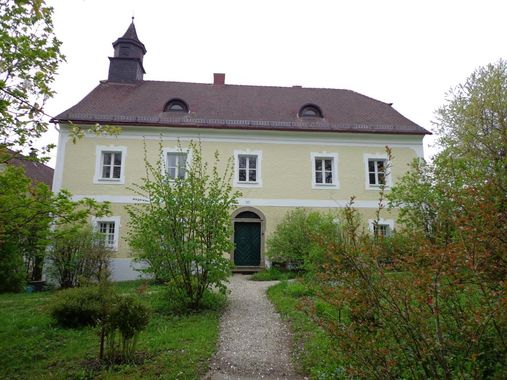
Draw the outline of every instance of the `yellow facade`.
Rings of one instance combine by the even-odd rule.
[[[352,196],[356,196],[356,205],[367,220],[373,219],[379,191],[369,188],[367,178],[367,161],[369,157],[385,157],[385,145],[392,149],[393,156],[390,183],[394,183],[407,169],[410,162],[417,157],[422,157],[422,135],[366,134],[255,131],[132,127],[124,127],[119,137],[88,134],[74,145],[69,138],[64,125],[61,130],[54,184],[54,190],[67,189],[76,197],[89,197],[112,202],[112,213],[120,219],[120,234],[117,253],[118,257],[128,257],[132,255],[124,238],[128,229],[128,216],[124,209],[125,204],[133,204],[135,195],[129,188],[140,182],[145,173],[144,160],[145,149],[149,161],[154,162],[161,156],[160,148],[186,148],[190,141],[200,142],[204,160],[213,161],[214,151],[219,151],[223,166],[229,157],[234,161],[236,153],[259,152],[260,184],[255,187],[237,187],[242,193],[238,207],[245,206],[257,208],[265,215],[265,238],[269,237],[286,212],[296,207],[304,207],[322,210],[335,209],[344,205]],[[123,182],[106,183],[95,180],[100,152],[99,148],[115,150],[121,148],[124,153],[124,161],[122,166]],[[313,156],[334,156],[336,186],[316,186],[312,170]],[[395,215],[384,212],[383,219],[395,220]]]

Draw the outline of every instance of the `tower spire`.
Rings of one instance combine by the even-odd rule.
[[[124,35],[113,42],[114,53],[114,57],[109,57],[110,61],[109,73],[108,80],[115,82],[133,82],[143,80],[143,76],[145,72],[143,65],[143,58],[147,51],[144,45],[138,38],[134,22],[134,18],[132,15],[132,20]]]

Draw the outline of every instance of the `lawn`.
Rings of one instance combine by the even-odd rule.
[[[93,378],[106,379],[197,379],[207,372],[210,357],[216,350],[220,310],[209,310],[198,314],[182,315],[171,315],[162,311],[164,292],[161,286],[149,285],[147,291],[139,297],[153,309],[152,318],[147,328],[140,335],[138,346],[138,363],[118,365],[111,367],[100,366],[96,360],[98,352],[98,338],[96,328],[64,329],[56,326],[46,310],[54,292],[45,292],[29,294],[0,294],[0,378],[11,379],[89,379]],[[126,282],[116,284],[118,291],[123,294],[134,293],[140,282]]]
[[[310,378],[319,380],[340,378],[339,373],[338,364],[335,358],[330,355],[330,346],[332,342],[314,321],[298,307],[299,301],[304,297],[311,297],[312,293],[303,282],[297,281],[290,282],[284,281],[268,289],[268,297],[275,307],[285,320],[288,320],[293,336],[293,341],[294,363],[298,372],[310,375]]]

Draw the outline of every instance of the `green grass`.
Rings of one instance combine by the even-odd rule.
[[[286,280],[296,278],[296,273],[288,271],[281,271],[275,268],[268,268],[270,269],[263,270],[253,274],[250,280],[257,281],[265,281]]]
[[[284,319],[288,320],[293,334],[293,344],[294,362],[298,371],[309,376],[313,379],[328,379],[341,378],[337,372],[337,363],[330,355],[330,348],[332,342],[321,329],[299,306],[301,300],[305,297],[312,297],[312,291],[303,283],[298,281],[292,282],[285,281],[273,286],[268,289],[268,297],[275,306]]]
[[[87,379],[95,378],[106,379],[198,379],[207,371],[209,360],[216,348],[218,338],[219,310],[210,310],[194,314],[176,316],[160,312],[165,292],[162,286],[149,285],[141,299],[152,307],[154,311],[149,325],[140,335],[138,346],[139,359],[137,364],[126,364],[109,367],[100,366],[96,360],[98,353],[98,337],[96,328],[66,329],[56,326],[48,314],[47,307],[51,300],[54,292],[47,292],[28,294],[0,294],[0,378],[11,379]],[[120,294],[134,293],[141,282],[126,282],[114,284]]]

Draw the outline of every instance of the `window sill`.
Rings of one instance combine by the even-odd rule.
[[[335,183],[330,184],[312,183],[312,189],[328,190],[331,189],[339,189],[339,184]]]
[[[124,179],[120,178],[121,179],[113,179],[101,178],[97,178],[99,179],[94,179],[93,183],[96,184],[114,184],[112,185],[119,184],[124,184]]]
[[[246,182],[236,182],[234,183],[234,187],[242,187],[249,188],[247,187],[253,188],[257,188],[262,187],[262,183],[260,182],[248,182],[244,181]]]
[[[365,190],[372,191],[379,191],[380,189],[380,185],[375,186],[369,185],[365,187]],[[384,190],[390,190],[391,188],[390,186],[386,185],[384,188]]]

